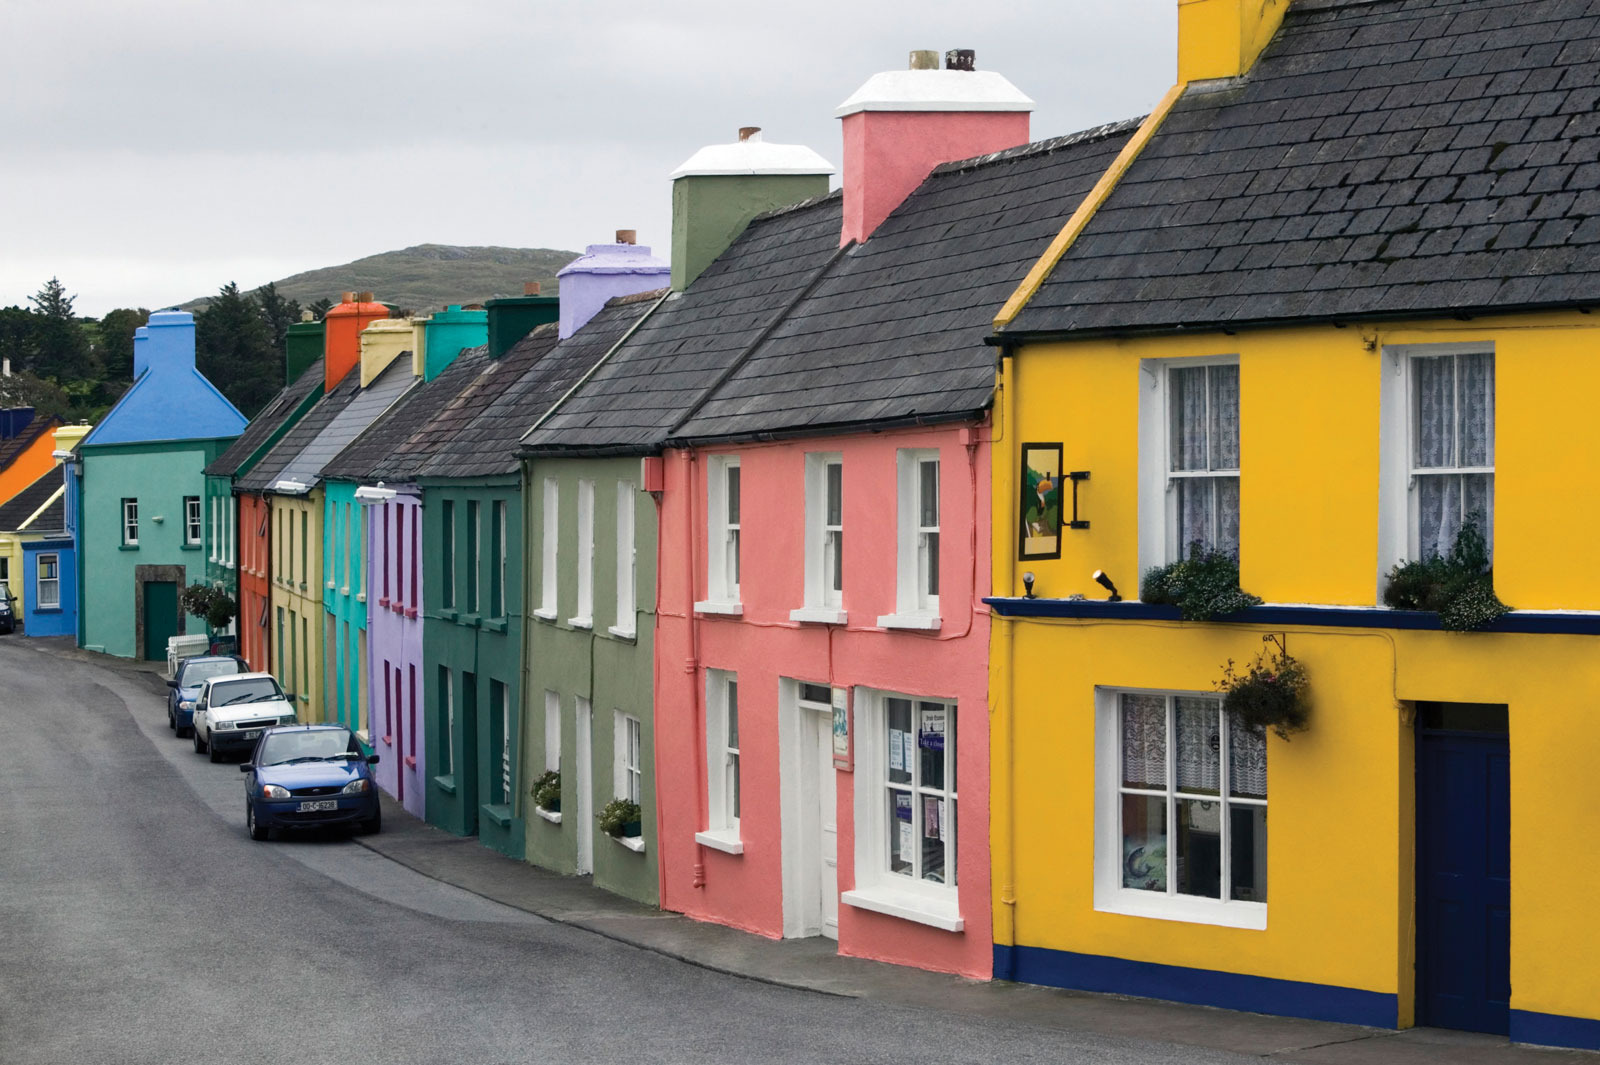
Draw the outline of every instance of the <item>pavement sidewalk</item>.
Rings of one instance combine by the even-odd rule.
[[[775,940],[651,908],[594,887],[589,877],[566,877],[498,854],[469,837],[456,837],[425,823],[384,794],[384,829],[379,835],[354,837],[362,846],[433,879],[514,908],[715,971],[815,993],[865,998],[1034,1026],[1124,1038],[1133,1037],[1311,1065],[1600,1065],[1599,1053],[1511,1045],[1505,1038],[1435,1029],[1388,1030],[1245,1013],[1152,1000],[1062,990],[1000,981],[978,981],[842,956],[826,938]],[[41,650],[141,677],[152,692],[164,695],[163,663],[136,662],[77,649],[69,638],[41,638],[31,642]]]

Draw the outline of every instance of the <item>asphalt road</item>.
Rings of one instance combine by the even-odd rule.
[[[213,765],[171,734],[148,677],[45,654],[20,637],[0,638],[0,1065],[312,1063],[783,1062],[1056,1062],[1215,1065],[1259,1059],[1138,1040],[1098,1037],[775,987],[706,970],[507,908],[412,872],[341,837],[253,843],[243,829],[242,776],[232,764]]]

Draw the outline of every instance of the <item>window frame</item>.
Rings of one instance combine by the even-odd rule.
[[[494,568],[490,586],[489,617],[502,618],[507,616],[506,577],[507,560],[506,527],[506,501],[495,498],[491,503],[490,530],[490,563]]]
[[[731,853],[743,853],[740,832],[741,792],[740,748],[735,745],[738,735],[738,674],[732,671],[709,668],[705,670],[706,705],[704,745],[706,754],[707,829],[696,835],[698,841]]]
[[[456,605],[455,573],[456,543],[456,518],[454,510],[454,499],[442,499],[441,516],[443,526],[441,570],[442,570],[441,605],[443,609],[454,610]]]
[[[1389,572],[1402,561],[1419,559],[1419,542],[1415,450],[1418,427],[1416,417],[1415,359],[1447,356],[1486,355],[1494,360],[1495,404],[1498,408],[1498,358],[1493,341],[1385,345],[1382,351],[1382,383],[1380,391],[1380,510],[1376,602],[1381,603]],[[1484,467],[1422,467],[1430,471],[1422,476],[1485,474],[1489,480],[1489,527],[1484,532],[1491,560],[1494,554],[1495,492],[1496,469],[1492,461],[1497,442],[1497,421],[1492,412],[1489,425],[1490,466]]]
[[[184,520],[184,546],[200,546],[203,541],[203,515],[200,496],[191,495],[182,497]]]
[[[60,610],[60,553],[50,552],[40,552],[35,559],[35,586],[34,609],[39,610]],[[54,596],[52,601],[47,602],[45,596],[45,588],[47,584],[53,588]],[[47,578],[43,574],[47,562],[53,567],[55,576]]]
[[[546,771],[561,772],[561,693],[547,688],[544,693],[544,767]]]
[[[959,873],[961,821],[958,772],[960,708],[956,699],[858,687],[853,692],[855,767],[853,815],[855,819],[855,888],[842,894],[840,902],[951,931],[963,931],[965,921],[961,918]],[[913,864],[913,877],[894,872],[890,866],[888,795],[890,790],[909,791],[916,798],[943,797],[945,825],[953,807],[956,811],[955,828],[945,841],[944,866],[956,883],[934,883],[914,875],[918,862]],[[913,714],[920,714],[925,703],[942,707],[945,715],[945,786],[941,789],[924,787],[920,782],[920,760],[909,786],[889,782],[890,743],[888,705],[890,699],[910,701]]]
[[[1234,475],[1240,483],[1240,552],[1244,540],[1242,480],[1243,451],[1242,412],[1243,385],[1242,360],[1236,352],[1193,357],[1141,359],[1140,366],[1139,462],[1140,503],[1139,520],[1139,572],[1181,560],[1188,545],[1180,545],[1176,501],[1176,480]],[[1229,365],[1240,368],[1240,469],[1233,471],[1171,471],[1170,370]]]
[[[1094,908],[1098,912],[1263,931],[1267,926],[1269,902],[1184,895],[1175,893],[1175,878],[1170,878],[1166,894],[1121,886],[1123,837],[1121,828],[1122,762],[1121,695],[1164,697],[1167,701],[1167,812],[1168,854],[1173,855],[1174,811],[1178,793],[1175,772],[1176,744],[1173,740],[1176,697],[1216,701],[1221,725],[1221,750],[1227,751],[1226,730],[1231,726],[1215,692],[1123,687],[1095,687],[1095,739]],[[1269,807],[1270,798],[1258,801],[1228,796],[1229,757],[1221,754],[1217,801],[1221,804],[1219,843],[1222,853],[1221,879],[1224,892],[1229,888],[1228,810],[1231,804]]]
[[[541,525],[541,567],[540,604],[533,614],[546,620],[554,620],[558,615],[558,558],[557,551],[559,544],[559,481],[555,477],[547,476],[543,478]]]
[[[642,750],[642,725],[640,717],[619,710],[614,710],[613,721],[614,727],[613,736],[614,797],[633,801],[643,807],[644,801]]]
[[[939,593],[929,590],[929,577],[931,572],[935,587],[940,587],[938,562],[930,562],[931,555],[942,559],[944,465],[938,448],[901,448],[896,453],[897,520],[896,530],[896,613],[879,617],[878,625],[885,628],[938,629],[941,623]],[[922,524],[923,496],[922,472],[926,464],[935,465],[936,524],[929,526]],[[939,536],[939,547],[929,551],[927,536]]]
[[[631,480],[619,480],[616,485],[615,538],[616,542],[615,575],[615,622],[609,631],[614,635],[630,639],[637,635],[637,605],[636,592],[637,570],[636,521],[636,486]]]
[[[577,489],[577,597],[575,614],[568,619],[568,624],[574,628],[592,629],[594,622],[594,588],[595,482],[591,477],[578,480]]]
[[[137,497],[122,497],[121,502],[121,542],[124,546],[135,547],[139,546],[139,503]]]
[[[737,454],[721,454],[707,457],[706,528],[707,532],[706,573],[706,599],[695,604],[696,610],[706,613],[742,614],[741,588],[742,524],[742,485],[741,456]],[[736,480],[739,486],[737,516],[730,513],[730,487]]]

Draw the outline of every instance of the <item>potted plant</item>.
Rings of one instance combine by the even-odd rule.
[[[532,784],[531,793],[536,807],[552,813],[560,812],[561,807],[560,773],[554,770],[547,770]]]
[[[642,812],[639,804],[623,798],[613,798],[600,812],[598,816],[599,826],[603,832],[614,837],[637,837],[641,835],[642,828],[641,824]]]
[[[1197,542],[1190,545],[1189,557],[1147,571],[1142,582],[1140,598],[1147,603],[1177,606],[1183,619],[1193,621],[1211,620],[1261,603],[1261,599],[1240,589],[1238,562],[1227,553],[1206,550]]]
[[[1454,631],[1470,631],[1484,628],[1511,609],[1496,597],[1493,586],[1493,574],[1486,543],[1474,518],[1469,518],[1459,530],[1448,557],[1435,553],[1423,560],[1402,562],[1390,571],[1383,598],[1386,605],[1398,609],[1418,609],[1438,612],[1442,628]]]
[[[1223,708],[1236,725],[1259,732],[1270,728],[1282,739],[1288,740],[1292,734],[1307,729],[1310,713],[1309,680],[1304,666],[1286,652],[1278,636],[1268,635],[1263,639],[1274,646],[1262,651],[1244,672],[1237,672],[1233,660],[1228,660],[1223,676],[1216,686],[1223,695]]]

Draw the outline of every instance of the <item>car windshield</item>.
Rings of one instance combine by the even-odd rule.
[[[235,681],[213,685],[211,690],[210,705],[216,707],[282,699],[282,693],[275,680],[269,677],[263,677]]]
[[[351,756],[359,756],[360,752],[352,734],[344,728],[312,731],[274,732],[264,739],[258,764],[271,765],[302,761],[341,760]]]
[[[237,661],[230,659],[220,659],[212,661],[191,662],[184,665],[181,683],[183,687],[197,687],[213,677],[228,676],[236,674],[241,671]]]

